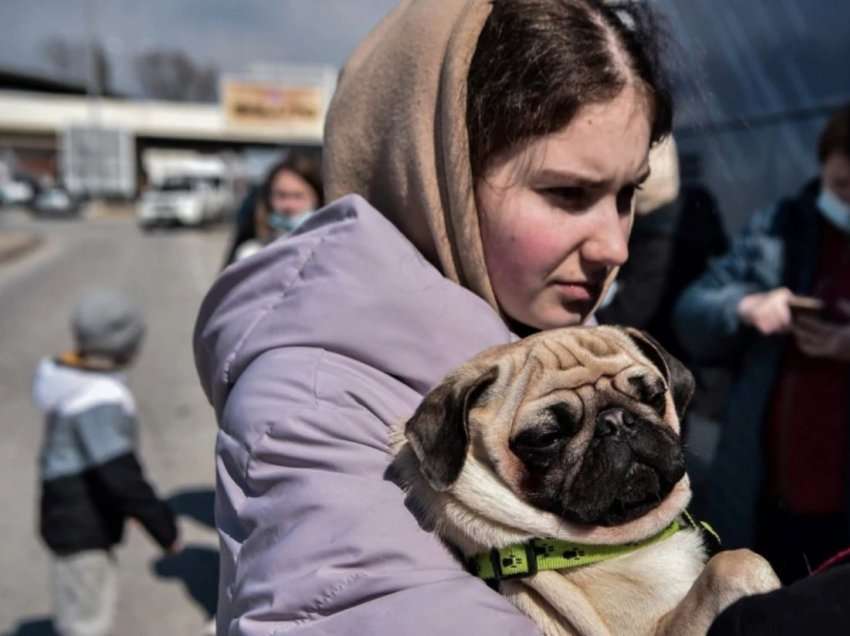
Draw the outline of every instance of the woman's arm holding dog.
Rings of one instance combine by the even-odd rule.
[[[404,493],[385,474],[392,458],[384,405],[391,402],[385,380],[374,382],[375,373],[342,356],[326,353],[318,363],[312,354],[282,351],[263,356],[247,369],[230,394],[218,440],[217,523],[222,541],[221,597],[219,601],[219,628],[230,635],[263,636],[279,630],[319,629],[323,634],[426,635],[514,634],[528,636],[538,633],[534,625],[498,594],[467,573],[436,537],[421,528],[405,505]],[[279,385],[277,368],[302,368],[306,386],[316,389],[294,396],[297,387]]]

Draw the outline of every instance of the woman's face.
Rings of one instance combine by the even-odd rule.
[[[585,319],[601,295],[607,275],[626,261],[635,190],[649,174],[648,159],[650,128],[646,99],[631,87],[626,87],[617,97],[607,103],[584,106],[568,126],[494,162],[475,187],[486,265],[499,305],[509,317],[529,327],[545,329],[578,324]]]
[[[318,196],[309,183],[297,174],[288,170],[282,170],[277,173],[272,181],[270,192],[270,206],[272,211],[287,216],[296,216],[306,211],[315,209],[318,205]]]

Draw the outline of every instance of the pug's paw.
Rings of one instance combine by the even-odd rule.
[[[721,552],[714,556],[706,565],[702,575],[707,589],[716,600],[718,613],[730,604],[742,597],[771,591],[781,586],[779,579],[766,559],[748,549],[741,549]]]
[[[707,564],[684,599],[670,612],[661,618],[655,632],[655,636],[704,636],[717,616],[727,607],[739,599],[745,596],[767,592],[780,587],[780,581],[769,564],[764,558],[749,550],[735,550],[722,552],[714,556]]]

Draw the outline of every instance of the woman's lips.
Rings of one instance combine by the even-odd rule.
[[[601,289],[601,285],[588,283],[574,282],[555,282],[553,284],[564,299],[570,302],[585,302],[595,300],[598,296]]]

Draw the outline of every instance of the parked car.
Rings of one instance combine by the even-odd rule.
[[[145,192],[137,206],[137,216],[139,224],[143,229],[159,225],[172,225],[199,226],[221,220],[234,204],[234,193],[232,187],[224,179],[214,176],[177,176],[167,178],[160,184]]]
[[[9,206],[27,206],[31,204],[36,194],[36,187],[28,181],[23,179],[9,179],[0,182],[0,205]]]
[[[36,195],[32,204],[32,210],[36,215],[46,217],[69,217],[78,216],[80,209],[80,202],[70,195],[63,187],[53,186],[42,190]]]

